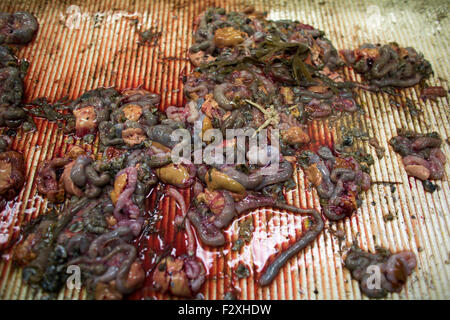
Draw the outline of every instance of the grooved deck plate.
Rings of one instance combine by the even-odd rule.
[[[260,210],[239,218],[252,217],[255,228],[253,239],[240,256],[227,245],[221,249],[210,251],[199,248],[198,253],[209,268],[209,276],[201,292],[206,299],[221,299],[230,287],[230,271],[240,260],[253,267],[251,276],[233,284],[241,290],[240,299],[366,299],[342,264],[342,254],[355,238],[364,249],[374,250],[377,245],[396,251],[408,248],[417,254],[418,266],[401,293],[389,295],[387,299],[450,299],[450,228],[449,167],[447,163],[445,179],[437,183],[442,189],[432,194],[424,192],[421,182],[407,176],[398,156],[387,143],[400,127],[423,132],[437,131],[445,141],[450,133],[448,98],[439,98],[438,103],[418,101],[420,93],[417,88],[405,89],[398,101],[410,98],[425,111],[418,116],[411,116],[407,109],[391,107],[388,95],[361,92],[359,101],[366,113],[342,117],[334,122],[313,122],[309,129],[315,143],[332,143],[340,140],[340,126],[357,126],[376,137],[387,151],[385,157],[375,163],[371,170],[372,180],[377,181],[365,195],[362,206],[352,218],[332,225],[326,224],[326,229],[311,246],[290,260],[270,286],[261,288],[255,284],[254,277],[270,254],[284,248],[301,234],[302,219],[291,214],[268,210]],[[25,80],[27,102],[41,96],[53,101],[67,95],[74,99],[87,90],[102,86],[113,86],[119,89],[139,86],[162,95],[162,108],[183,103],[181,75],[191,69],[185,53],[191,42],[194,17],[210,6],[220,6],[230,10],[242,9],[247,1],[179,0],[170,1],[154,0],[27,1],[1,0],[0,11],[27,10],[38,18],[40,25],[37,37],[31,44],[21,49],[18,55],[32,62]],[[310,1],[252,0],[257,10],[268,12],[271,19],[296,19],[323,30],[338,49],[354,48],[363,43],[396,41],[403,46],[413,46],[431,62],[436,75],[428,82],[448,89],[449,63],[448,58],[450,21],[446,15],[450,5],[447,1],[354,1]],[[37,120],[38,132],[32,133],[18,132],[12,148],[24,153],[27,166],[27,181],[17,200],[0,213],[0,299],[38,299],[44,296],[41,292],[22,283],[20,269],[12,267],[10,246],[19,236],[20,225],[44,212],[48,202],[36,194],[35,169],[39,161],[63,154],[74,139],[63,135],[56,125],[43,120]],[[286,194],[290,202],[301,207],[320,207],[317,195],[305,182],[302,172],[297,173],[298,188]],[[184,242],[184,234],[175,233],[172,222],[177,210],[175,203],[165,198],[160,205],[164,212],[158,226],[165,230],[164,236],[167,241]],[[163,33],[156,46],[140,46],[133,21],[136,17],[142,30],[154,26]],[[82,299],[86,297],[85,291],[64,289],[57,298],[64,299]],[[137,298],[148,296],[170,297],[143,290],[131,296]],[[228,240],[234,239],[238,224],[236,220],[227,231]],[[333,230],[343,230],[347,238],[341,243],[333,234]],[[351,70],[345,70],[347,78],[360,79]],[[450,146],[444,143],[443,150],[450,161]],[[366,144],[361,145],[376,158],[374,150]],[[383,217],[391,213],[395,219],[385,222]],[[391,192],[391,186],[382,182],[396,183],[395,191]],[[149,241],[150,245],[158,242],[156,238]],[[96,152],[95,146],[85,145]]]

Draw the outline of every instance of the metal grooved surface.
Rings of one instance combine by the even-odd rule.
[[[418,101],[420,91],[412,88],[404,90],[398,102],[409,98],[422,107],[424,113],[412,117],[406,107],[394,107],[389,104],[389,95],[361,93],[359,100],[366,114],[341,117],[333,123],[313,123],[309,131],[317,143],[332,143],[340,140],[340,126],[358,126],[376,138],[387,151],[384,158],[375,162],[371,172],[372,180],[377,181],[365,195],[362,206],[352,218],[332,225],[327,224],[326,229],[311,246],[289,261],[271,285],[262,289],[254,283],[254,274],[235,283],[241,290],[241,299],[364,299],[356,283],[342,265],[342,252],[354,239],[365,249],[374,250],[377,245],[396,251],[411,248],[418,256],[418,266],[401,293],[389,295],[387,299],[450,299],[450,230],[449,167],[447,163],[445,180],[438,182],[441,190],[432,194],[425,192],[420,181],[407,177],[399,158],[387,144],[400,127],[422,132],[437,131],[446,141],[450,134],[448,98],[439,98],[438,103]],[[176,1],[147,0],[33,1],[2,0],[0,11],[26,10],[36,15],[41,25],[37,37],[29,46],[19,50],[19,56],[30,61],[31,65],[25,80],[27,102],[41,96],[55,101],[66,95],[74,99],[87,90],[101,86],[114,86],[119,89],[138,86],[162,94],[162,107],[183,104],[181,75],[191,69],[185,53],[190,44],[194,17],[211,5],[224,7],[228,10],[243,9],[245,1],[180,0]],[[429,83],[448,87],[449,18],[445,17],[449,6],[448,1],[434,1],[432,5],[425,1],[410,2],[402,8],[394,1],[307,1],[259,0],[254,2],[256,9],[268,12],[271,19],[297,19],[323,30],[338,49],[355,47],[365,42],[383,42],[396,41],[403,46],[412,46],[421,51],[432,64],[436,74]],[[27,182],[18,199],[0,214],[0,299],[38,299],[44,297],[40,291],[22,284],[20,269],[12,267],[9,244],[18,238],[21,224],[43,213],[48,202],[36,195],[35,170],[38,162],[62,154],[73,141],[62,133],[55,125],[39,119],[37,133],[18,132],[12,147],[24,153],[27,165]],[[286,213],[261,210],[251,214],[255,228],[253,239],[240,256],[228,246],[218,250],[200,252],[209,265],[210,275],[202,291],[206,299],[222,299],[230,284],[229,272],[241,260],[258,269],[266,257],[254,254],[261,248],[270,253],[285,247],[302,233],[302,218]],[[318,195],[309,188],[299,170],[296,178],[299,187],[287,194],[289,201],[298,206],[319,208]],[[165,237],[183,243],[183,234],[174,234],[172,221],[177,210],[174,202],[165,199],[161,205],[165,212],[159,225],[167,230]],[[138,19],[138,28],[146,29],[152,26],[163,33],[156,46],[139,46],[133,19]],[[85,291],[65,290],[57,297],[61,299],[86,299]],[[333,234],[337,230],[343,230],[347,238],[341,244]],[[236,220],[226,233],[230,240],[239,226]],[[347,78],[360,79],[351,70],[345,70]],[[374,149],[365,144],[359,145],[376,157]],[[450,145],[444,144],[444,151],[450,161]],[[391,221],[384,221],[383,217],[390,214],[395,218]],[[383,182],[397,183],[394,190]],[[171,298],[157,294],[156,298]]]

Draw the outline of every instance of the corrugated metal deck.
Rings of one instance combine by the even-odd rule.
[[[36,15],[41,26],[34,42],[20,50],[19,56],[30,60],[31,65],[25,80],[27,101],[43,96],[53,101],[67,95],[74,99],[87,90],[102,86],[114,86],[119,89],[139,86],[162,95],[162,107],[183,104],[181,75],[192,69],[184,54],[191,43],[194,17],[210,6],[220,6],[230,10],[238,10],[253,2],[257,10],[268,11],[270,19],[297,19],[323,30],[338,49],[353,48],[365,42],[381,42],[396,41],[403,46],[413,46],[432,62],[435,75],[429,83],[448,89],[449,63],[448,59],[450,19],[446,16],[450,5],[447,1],[427,1],[403,2],[382,0],[372,1],[308,1],[264,0],[250,1],[176,0],[172,1],[152,0],[29,1],[3,0],[0,5],[0,11],[26,10]],[[358,126],[376,138],[387,151],[385,156],[372,167],[371,176],[376,182],[364,196],[363,205],[352,218],[327,227],[314,243],[287,264],[269,287],[261,288],[254,283],[254,274],[233,284],[241,289],[240,299],[366,299],[342,265],[342,253],[354,238],[365,249],[374,250],[377,245],[396,251],[411,248],[418,256],[418,266],[401,293],[389,295],[387,299],[450,299],[450,219],[449,164],[446,165],[446,179],[437,183],[442,189],[432,194],[424,192],[422,184],[413,178],[408,178],[400,162],[400,158],[388,145],[389,139],[402,127],[421,132],[437,131],[446,140],[450,133],[448,98],[439,98],[438,103],[418,101],[420,92],[412,88],[404,90],[398,101],[409,98],[422,107],[424,113],[412,117],[406,107],[391,107],[388,95],[362,92],[359,99],[366,113],[342,117],[334,123],[314,122],[309,129],[316,143],[332,143],[340,139],[340,126]],[[37,133],[18,132],[13,147],[24,153],[27,163],[27,182],[18,199],[0,214],[0,248],[2,256],[0,263],[0,299],[37,299],[45,297],[40,291],[22,284],[21,271],[12,267],[8,245],[19,237],[19,225],[43,213],[48,203],[36,194],[34,179],[37,162],[62,154],[74,140],[63,135],[56,125],[39,119]],[[253,218],[255,231],[252,241],[244,248],[241,256],[230,250],[231,244],[212,252],[200,248],[198,253],[209,267],[209,278],[201,291],[206,299],[221,299],[232,284],[229,271],[241,260],[258,271],[271,253],[293,241],[301,234],[302,219],[291,214],[261,210],[237,219],[227,231],[228,240],[234,237],[240,219]],[[298,189],[288,193],[289,201],[298,206],[319,208],[318,195],[308,187],[300,170],[297,175]],[[166,240],[184,241],[184,234],[174,232],[172,221],[176,213],[175,203],[165,198],[161,205],[165,212],[159,225],[166,230]],[[156,46],[139,46],[133,19],[139,19],[138,27],[144,29],[154,26],[163,33]],[[67,289],[59,295],[60,299],[85,299],[85,291],[71,291]],[[170,297],[143,290],[132,297],[153,296],[164,299]],[[341,243],[333,234],[333,230],[344,230],[347,239]],[[360,145],[376,158],[374,149],[365,143]],[[450,161],[450,146],[444,143],[443,150]],[[345,70],[347,78],[360,79],[353,72]],[[385,222],[383,217],[391,213],[394,220]],[[391,193],[391,185],[382,182],[395,183],[396,190]],[[150,239],[150,245],[158,239]]]

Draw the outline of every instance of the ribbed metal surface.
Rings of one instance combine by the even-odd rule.
[[[340,140],[340,125],[357,126],[376,138],[386,150],[386,155],[372,167],[371,176],[376,182],[366,194],[362,206],[353,218],[328,226],[313,244],[288,263],[269,287],[261,288],[254,283],[254,274],[245,279],[232,279],[232,270],[242,261],[257,272],[272,253],[284,248],[301,234],[303,222],[301,218],[285,212],[262,210],[240,217],[226,232],[229,241],[235,239],[239,221],[252,218],[255,230],[252,240],[238,255],[230,246],[210,251],[199,248],[197,252],[208,266],[209,275],[201,293],[208,299],[222,299],[225,293],[234,287],[239,288],[242,299],[364,299],[356,283],[342,265],[342,253],[354,238],[365,249],[374,250],[377,245],[396,251],[409,248],[418,254],[418,267],[401,293],[390,295],[388,299],[450,299],[450,261],[449,165],[446,166],[446,179],[438,183],[442,190],[432,194],[424,192],[422,184],[413,178],[408,178],[400,162],[401,158],[388,147],[388,140],[402,127],[421,132],[438,131],[445,140],[450,134],[448,98],[440,98],[438,103],[418,101],[420,91],[408,88],[397,101],[409,98],[421,106],[424,112],[418,116],[411,116],[406,108],[391,107],[388,95],[361,92],[359,99],[366,113],[342,117],[333,123],[314,122],[309,129],[315,143],[332,143]],[[30,60],[31,65],[25,81],[27,101],[44,96],[53,101],[67,95],[74,99],[87,90],[100,86],[114,86],[119,89],[139,86],[162,94],[162,108],[183,103],[181,75],[191,70],[185,54],[190,44],[194,17],[211,5],[224,7],[228,10],[238,10],[247,5],[245,1],[188,1],[125,0],[58,1],[23,1],[5,0],[0,3],[0,11],[28,10],[37,16],[41,27],[36,40],[19,52],[19,56]],[[406,6],[390,1],[258,1],[254,2],[256,9],[268,12],[271,19],[296,19],[322,29],[338,49],[353,48],[365,42],[397,41],[401,46],[413,46],[432,62],[435,74],[430,83],[448,88],[449,19],[445,15],[449,8],[448,1],[417,1]],[[32,134],[19,131],[14,141],[13,149],[24,152],[27,163],[27,181],[17,201],[0,214],[0,249],[2,253],[0,264],[0,299],[38,299],[43,297],[41,292],[22,284],[20,270],[12,267],[8,244],[19,237],[19,225],[44,212],[47,202],[36,194],[34,179],[36,165],[41,161],[62,154],[73,141],[62,134],[56,125],[40,120],[37,132]],[[164,230],[165,241],[183,244],[185,235],[175,232],[172,221],[177,212],[175,203],[166,198],[159,204],[164,211],[158,226]],[[288,200],[297,206],[320,208],[315,190],[310,191],[301,171],[297,172],[298,189],[288,193]],[[157,46],[140,46],[133,22],[136,17],[139,22],[138,27],[144,29],[155,26],[162,34]],[[67,27],[69,5],[78,5],[81,11],[80,29]],[[65,290],[58,297],[62,299],[85,299],[85,292]],[[132,297],[154,296],[158,298],[170,298],[147,290],[142,290]],[[343,230],[347,238],[341,242],[332,234],[336,230]],[[366,142],[359,145],[375,157],[375,152]],[[151,237],[148,246],[157,248],[159,239]],[[450,146],[444,143],[443,150],[450,161]],[[353,72],[345,70],[347,78],[360,79]],[[394,220],[385,222],[382,218],[390,213],[394,215]],[[391,193],[391,186],[380,182],[395,182],[396,190]],[[95,152],[95,147],[85,146]]]

